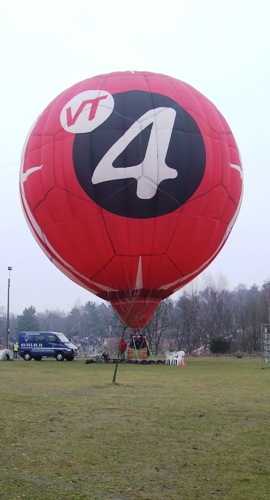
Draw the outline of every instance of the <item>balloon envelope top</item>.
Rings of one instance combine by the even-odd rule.
[[[55,98],[41,114],[31,129],[23,150],[20,178],[20,192],[23,210],[29,225],[38,243],[53,263],[71,279],[102,299],[110,301],[125,323],[134,328],[141,328],[147,323],[160,301],[174,293],[194,278],[209,265],[222,248],[229,235],[238,214],[242,197],[242,167],[236,142],[224,117],[208,99],[188,84],[165,75],[143,72],[118,72],[87,79],[74,85]]]

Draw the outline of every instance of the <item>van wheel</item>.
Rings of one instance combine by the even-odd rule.
[[[37,361],[41,361],[42,360],[42,356],[37,356],[33,358],[35,359],[33,360]]]
[[[32,356],[30,352],[25,352],[23,355],[24,360],[26,361],[30,361],[32,358]]]
[[[62,352],[58,352],[56,355],[56,360],[59,361],[64,361],[64,354]]]

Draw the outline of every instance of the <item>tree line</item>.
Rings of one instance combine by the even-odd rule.
[[[260,289],[256,284],[249,288],[241,284],[232,291],[228,291],[224,285],[210,280],[204,287],[199,289],[193,283],[187,286],[173,298],[162,301],[143,331],[153,354],[162,354],[165,350],[184,349],[189,353],[196,353],[203,352],[209,349],[213,352],[227,352],[256,353],[261,351],[261,325],[270,323],[270,281],[266,281]],[[100,304],[90,301],[82,305],[73,307],[70,312],[52,311],[37,312],[33,305],[27,308],[19,315],[10,314],[10,340],[14,342],[17,338],[19,331],[31,330],[60,331],[64,333],[71,339],[76,339],[91,344],[93,348],[105,339],[117,342],[120,337],[125,326],[110,305],[104,303]],[[0,325],[0,344],[4,346],[6,337],[6,315],[2,310]],[[126,339],[133,332],[125,328]]]

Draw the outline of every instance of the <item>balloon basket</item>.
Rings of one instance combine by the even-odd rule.
[[[139,350],[129,347],[127,349],[126,355],[126,359],[129,360],[134,360],[138,359],[139,360],[143,360],[147,359],[148,355],[147,354],[147,349],[146,347]]]

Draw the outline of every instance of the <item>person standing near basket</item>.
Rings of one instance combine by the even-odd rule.
[[[118,347],[119,351],[119,359],[125,360],[123,359],[125,359],[125,352],[127,348],[127,343],[124,338],[123,340],[122,338],[122,340],[119,345]]]

